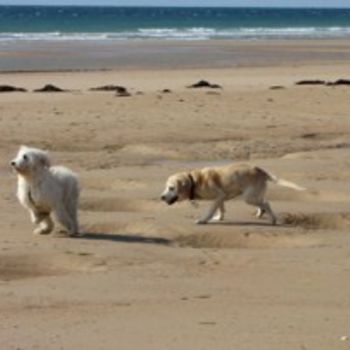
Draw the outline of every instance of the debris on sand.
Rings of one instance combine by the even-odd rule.
[[[212,84],[209,82],[205,80],[201,80],[196,83],[189,86],[187,87],[190,88],[207,88],[218,89],[222,89],[222,87],[220,85],[216,84]]]
[[[0,93],[15,92],[27,92],[27,90],[23,88],[13,86],[9,85],[0,85]]]
[[[296,82],[296,85],[325,85],[326,83],[327,82],[323,80],[319,80],[315,79],[316,80],[303,80]]]
[[[350,80],[348,79],[339,79],[333,82],[329,82],[325,85],[330,86],[337,86],[341,85],[346,86],[350,85]]]
[[[335,81],[327,81],[315,79],[316,80],[302,80],[295,83],[297,85],[316,85],[335,86],[350,86],[350,79],[339,79]]]
[[[54,85],[50,84],[47,84],[42,88],[34,90],[34,92],[67,92],[67,90],[62,89]]]
[[[131,92],[130,94],[126,88],[124,88],[116,91],[116,96],[119,97],[127,97],[131,96]]]
[[[168,94],[173,92],[169,89],[163,89],[162,92],[164,94]]]
[[[116,92],[116,96],[120,97],[124,97],[131,96],[131,95],[125,87],[117,85],[106,85],[98,87],[92,88],[91,87],[90,91],[114,91]]]
[[[105,86],[94,87],[96,88],[91,88],[90,91],[115,91],[119,93],[124,93],[128,90],[125,87],[117,85],[103,85]]]
[[[275,85],[277,86],[272,86],[271,85],[270,90],[280,90],[285,89],[285,87],[280,85]]]

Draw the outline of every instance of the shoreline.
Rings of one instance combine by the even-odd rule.
[[[311,65],[316,63],[329,64],[350,62],[350,48],[347,40],[323,40],[278,40],[244,41],[217,40],[199,41],[159,41],[96,42],[81,42],[77,43],[67,42],[56,42],[12,43],[8,45],[1,45],[0,56],[0,73],[13,72],[52,72],[130,70],[167,70],[190,69],[256,67],[266,67],[296,65]]]

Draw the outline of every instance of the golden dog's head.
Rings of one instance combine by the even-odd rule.
[[[169,177],[166,183],[165,189],[161,196],[161,200],[165,202],[169,205],[171,205],[178,201],[189,199],[191,187],[191,181],[188,173],[179,173],[181,174],[176,174]]]
[[[10,163],[13,169],[18,173],[24,175],[29,175],[32,173],[42,170],[42,169],[50,167],[50,160],[47,152],[35,148],[31,148],[26,146],[21,146],[16,156]]]

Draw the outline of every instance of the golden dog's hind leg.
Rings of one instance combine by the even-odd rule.
[[[269,202],[266,201],[262,203],[257,205],[258,206],[257,211],[255,215],[258,218],[262,218],[265,213],[266,213],[270,216],[272,225],[275,225],[277,220],[276,216],[272,210],[270,205]],[[248,204],[250,204],[249,202]]]
[[[269,215],[271,219],[271,223],[275,226],[277,219],[271,208],[271,207],[268,201],[264,200],[264,195],[266,187],[267,186],[263,186],[259,188],[253,187],[247,188],[243,196],[247,204],[252,205],[258,207],[257,216],[258,218],[262,217],[265,212]]]
[[[277,218],[272,210],[270,205],[269,202],[265,201],[263,204],[262,208],[263,210],[264,211],[269,215],[271,219],[271,223],[274,225],[276,224],[277,220]]]
[[[264,208],[262,206],[258,206],[256,211],[255,216],[260,219],[261,218],[263,217],[266,212]]]

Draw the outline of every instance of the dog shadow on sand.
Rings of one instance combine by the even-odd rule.
[[[247,221],[214,221],[216,222],[211,222],[206,225],[221,226],[247,226],[266,227],[276,227],[280,225],[278,224],[274,225],[269,222],[265,222]]]
[[[150,236],[143,236],[135,234],[129,235],[120,234],[104,233],[89,232],[85,232],[80,235],[73,238],[78,239],[102,241],[107,241],[119,243],[133,243],[144,244],[163,245],[165,246],[173,244],[171,240],[166,238]]]
[[[268,221],[259,221],[261,222],[253,221],[223,221],[211,222],[206,225],[221,226],[244,227],[254,227],[269,228],[273,228],[277,229],[282,228],[292,228],[297,226],[299,225],[294,224],[290,224],[286,223],[282,220],[274,224]]]

